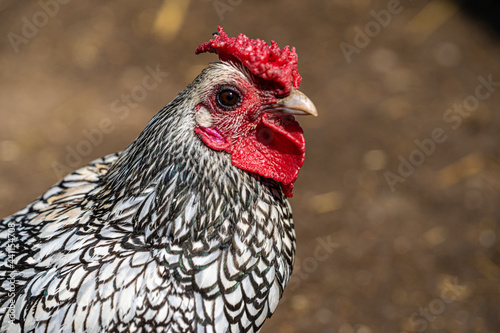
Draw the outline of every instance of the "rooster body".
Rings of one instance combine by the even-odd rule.
[[[271,120],[260,115],[248,117],[255,101],[246,106],[244,98],[252,98],[251,92],[240,87],[247,85],[265,99],[282,113],[285,109],[279,98],[258,89],[254,75],[242,63],[222,61],[209,66],[180,94],[153,118],[138,138],[124,151],[95,161],[67,176],[28,207],[0,222],[0,260],[4,262],[0,275],[0,332],[258,332],[266,319],[274,312],[292,271],[295,247],[295,238],[291,210],[284,191],[288,191],[282,178],[278,181],[255,168],[256,160],[238,162],[238,145],[247,148],[241,137],[250,137],[255,129],[264,126],[266,138],[281,144],[280,138],[271,139],[295,128],[295,121],[281,117]],[[226,116],[237,117],[241,109],[248,113],[229,123]],[[288,153],[301,143],[285,147]],[[240,104],[232,104],[237,91]],[[263,117],[257,124],[244,122]],[[300,137],[294,132],[288,140]]]

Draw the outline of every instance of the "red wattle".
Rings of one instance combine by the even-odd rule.
[[[245,137],[240,137],[234,146],[231,154],[233,165],[242,169],[258,174],[267,178],[271,178],[281,183],[284,192],[288,197],[292,196],[293,183],[297,178],[298,173],[304,161],[305,155],[305,142],[302,130],[300,126],[292,117],[276,119],[276,121],[272,121],[268,119],[267,114],[263,114],[261,121],[254,130]]]

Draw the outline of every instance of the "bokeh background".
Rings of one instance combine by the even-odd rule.
[[[209,39],[219,24],[232,36],[241,32],[251,37],[296,46],[303,80],[301,89],[315,102],[321,116],[300,119],[308,144],[306,160],[292,198],[298,245],[294,275],[276,314],[264,325],[263,332],[335,332],[342,333],[413,332],[500,332],[500,268],[498,227],[500,214],[500,85],[499,6],[495,1],[389,0],[270,1],[228,0],[183,1],[179,0],[147,1],[48,0],[34,1],[0,0],[0,216],[7,216],[24,207],[57,181],[62,175],[96,158],[125,148],[142,130],[151,117],[182,90],[216,55],[193,55],[197,45]],[[156,71],[156,85],[144,85],[144,78]]]

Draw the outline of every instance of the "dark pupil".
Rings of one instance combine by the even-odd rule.
[[[230,107],[236,105],[238,102],[238,94],[233,91],[229,90],[223,90],[219,93],[218,100],[219,98],[219,103],[223,106]]]

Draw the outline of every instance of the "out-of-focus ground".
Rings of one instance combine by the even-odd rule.
[[[500,207],[500,39],[488,22],[498,25],[498,4],[492,1],[466,2],[477,15],[471,15],[454,2],[440,0],[276,1],[213,0],[197,1],[136,1],[58,0],[24,1],[0,0],[0,216],[7,216],[28,204],[57,181],[62,175],[98,157],[126,148],[156,112],[182,90],[215,55],[194,55],[194,49],[221,25],[232,37],[238,33],[295,46],[299,54],[299,68],[304,80],[301,89],[315,102],[321,116],[300,119],[308,144],[306,160],[292,198],[298,242],[297,258],[293,278],[275,315],[264,325],[263,332],[336,332],[340,333],[435,332],[500,332]],[[157,71],[156,80],[145,79],[151,71]]]

